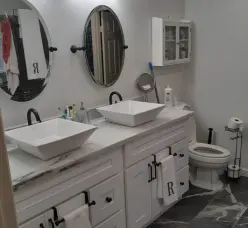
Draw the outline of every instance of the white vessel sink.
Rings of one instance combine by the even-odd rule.
[[[133,127],[149,122],[156,119],[156,117],[162,110],[165,106],[164,104],[147,103],[145,102],[133,101],[129,100],[131,101],[126,101],[111,105],[103,107],[97,108],[98,111],[110,122],[122,125]]]
[[[13,130],[5,132],[6,137],[16,144],[20,148],[25,151],[43,160],[47,160],[62,154],[80,147],[92,134],[98,127],[74,122],[68,120],[58,119],[54,119],[49,121]]]

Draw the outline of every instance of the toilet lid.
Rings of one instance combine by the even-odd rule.
[[[228,157],[230,156],[230,152],[228,150],[218,146],[206,144],[201,143],[197,143],[191,146],[190,147],[190,152],[197,155],[204,157],[221,158]]]

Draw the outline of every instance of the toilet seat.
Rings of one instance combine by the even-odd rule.
[[[201,143],[195,143],[189,147],[190,151],[190,152],[196,155],[208,158],[225,158],[230,156],[230,152],[228,150],[223,148],[219,146],[207,144]]]

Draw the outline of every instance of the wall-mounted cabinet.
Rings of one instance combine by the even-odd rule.
[[[153,17],[152,20],[152,61],[154,66],[163,66],[177,64],[186,63],[190,62],[191,54],[191,42],[192,22],[184,20],[178,21],[166,21],[160,18]]]

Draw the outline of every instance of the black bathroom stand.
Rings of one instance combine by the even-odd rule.
[[[233,179],[239,179],[240,177],[240,173],[242,169],[241,168],[242,151],[243,137],[242,132],[239,128],[237,129],[232,129],[225,126],[225,131],[232,132],[232,133],[236,133],[236,136],[229,139],[237,141],[236,142],[235,151],[235,158],[232,166],[228,165],[227,166],[227,177]],[[238,152],[239,139],[240,141],[240,149]]]

